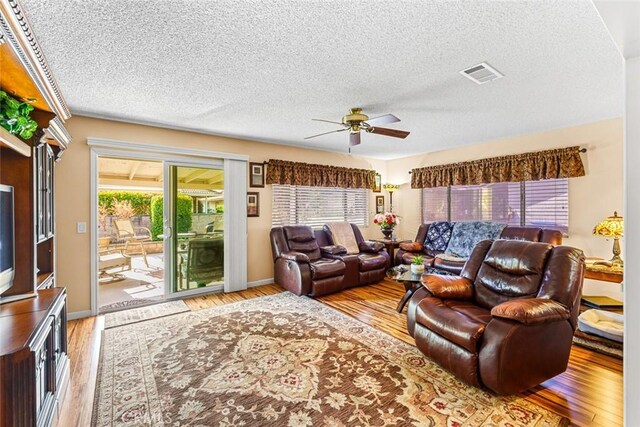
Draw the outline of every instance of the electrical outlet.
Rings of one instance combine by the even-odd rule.
[[[86,224],[86,222],[77,222],[77,233],[86,233],[87,229]]]

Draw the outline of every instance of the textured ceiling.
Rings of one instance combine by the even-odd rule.
[[[446,2],[401,1],[234,1],[23,0],[23,5],[60,86],[74,114],[112,118],[346,153],[348,135],[341,133],[304,141],[303,137],[334,129],[333,125],[309,120],[314,117],[338,121],[350,107],[361,106],[371,117],[391,112],[403,120],[389,127],[412,131],[405,141],[367,133],[353,153],[385,159],[622,116],[623,111],[622,60],[591,1]],[[458,74],[461,69],[486,61],[506,76],[481,87]]]

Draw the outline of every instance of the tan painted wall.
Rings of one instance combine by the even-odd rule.
[[[90,234],[76,234],[76,222],[90,222],[90,149],[87,143],[87,137],[106,138],[118,140],[250,155],[251,162],[261,162],[272,158],[332,165],[376,169],[385,180],[386,161],[349,155],[234,139],[125,123],[74,116],[65,124],[74,141],[56,166],[56,221],[57,255],[57,282],[68,289],[70,312],[90,310]],[[252,188],[248,190],[260,192],[260,217],[248,219],[248,281],[255,281],[273,277],[273,265],[268,235],[271,225],[271,187],[267,186],[262,189]],[[374,227],[368,227],[362,230],[366,237],[380,234]],[[371,216],[375,208],[375,194],[371,194],[370,204]]]
[[[400,189],[394,196],[394,209],[401,217],[402,221],[398,234],[402,238],[414,238],[421,221],[421,197],[420,190],[410,188],[410,176],[408,172],[411,168],[466,161],[497,156],[577,145],[589,149],[583,156],[587,176],[570,179],[569,190],[569,237],[565,239],[565,244],[581,248],[589,256],[611,257],[612,241],[591,235],[594,224],[616,211],[622,212],[623,202],[623,122],[621,118],[519,137],[498,140],[437,152],[388,161],[387,168],[390,182],[402,184]],[[589,280],[585,286],[585,294],[604,294],[622,299],[619,286]]]
[[[278,145],[254,142],[76,116],[67,122],[67,127],[74,140],[56,168],[57,248],[58,260],[57,273],[58,283],[68,288],[70,312],[90,310],[90,234],[76,234],[76,222],[90,222],[90,151],[86,142],[88,137],[96,137],[250,155],[250,161],[260,162],[273,158],[353,167],[372,168],[382,174],[382,181],[403,184],[400,190],[394,193],[394,211],[401,215],[402,222],[398,230],[398,237],[413,238],[420,223],[420,191],[408,188],[410,168],[573,145],[579,145],[589,150],[584,159],[588,176],[570,180],[570,236],[565,242],[581,248],[589,255],[611,257],[611,242],[591,235],[591,230],[596,222],[608,215],[615,209],[622,212],[622,118],[526,136],[488,142],[476,145],[389,161]],[[268,235],[271,224],[271,191],[268,185],[263,189],[250,189],[260,191],[261,217],[248,219],[249,247],[249,261],[248,280],[253,281],[274,277]],[[606,294],[621,298],[617,286],[592,282],[585,288],[592,294]],[[376,228],[369,227],[363,230],[366,238],[380,235]],[[373,213],[376,193],[371,194],[370,209]],[[385,200],[388,205],[388,195],[385,191]]]

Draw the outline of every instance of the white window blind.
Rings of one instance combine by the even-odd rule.
[[[568,233],[569,214],[568,179],[559,179],[555,180],[546,180],[526,182],[524,187],[525,217],[524,225],[535,226],[545,228],[554,228],[559,230],[566,234]]]
[[[422,192],[422,216],[423,222],[442,221],[447,221],[449,218],[449,204],[448,200],[449,192],[449,187],[437,187],[433,188],[425,188]]]
[[[369,195],[367,189],[352,189],[282,185],[272,185],[272,226],[279,226],[299,224],[308,225],[315,229],[321,228],[326,222],[346,221],[361,226],[368,226],[368,209]]]
[[[568,233],[568,179],[551,180],[444,187],[422,189],[422,210],[423,222],[448,220],[453,221],[486,221],[518,226],[532,226],[557,229],[566,234]]]

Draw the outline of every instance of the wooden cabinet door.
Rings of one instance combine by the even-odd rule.
[[[35,394],[34,398],[35,408],[35,417],[37,426],[51,426],[53,412],[55,408],[55,375],[53,362],[53,318],[50,316],[41,328],[40,337],[35,340],[31,350],[34,366]]]
[[[46,210],[45,203],[45,196],[46,196],[44,184],[46,177],[46,169],[45,155],[46,149],[44,144],[41,144],[34,149],[34,161],[35,183],[35,206],[36,210],[35,214],[36,218],[36,230],[38,242],[47,238],[47,232],[45,224],[45,214]]]
[[[53,337],[53,355],[52,360],[54,365],[55,379],[55,390],[57,391],[63,379],[62,376],[68,362],[67,349],[67,321],[66,296],[60,300],[53,309],[51,315],[52,319]]]

